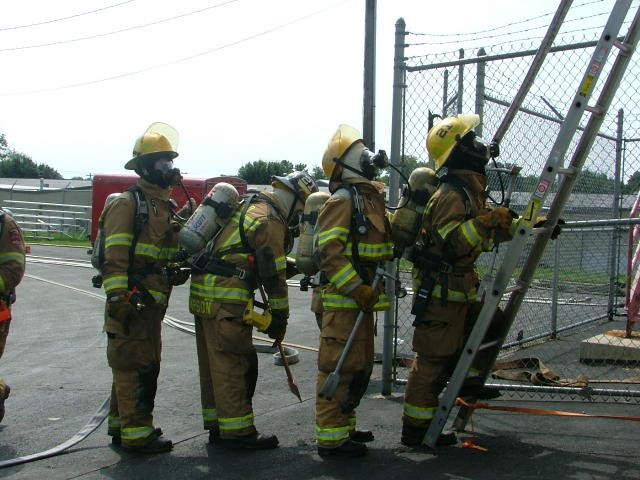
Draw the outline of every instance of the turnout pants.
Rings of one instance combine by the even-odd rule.
[[[221,438],[231,438],[245,436],[256,432],[252,403],[256,385],[258,372],[257,354],[252,342],[252,326],[243,321],[244,305],[228,304],[214,304],[211,317],[195,316],[195,325],[200,384],[203,422],[205,430],[219,428]]]
[[[5,347],[9,331],[11,321],[10,319],[6,321],[0,322],[0,359],[4,352]],[[0,399],[5,398],[5,389],[6,385],[3,379],[0,377]]]
[[[374,354],[373,336],[374,338],[373,314],[369,313],[364,316],[339,375],[339,385],[331,401],[316,395],[316,437],[318,445],[329,447],[337,447],[347,440],[351,431],[356,428],[356,409],[367,390],[373,366]],[[341,311],[323,311],[318,360],[317,392],[319,392],[330,373],[334,371],[349,335],[355,324],[359,311],[355,310],[345,310]]]
[[[161,324],[167,306],[152,305],[136,315],[130,317],[124,322],[108,318],[105,327],[107,334],[107,359],[112,371],[113,380],[108,421],[108,434],[112,436],[120,436],[124,445],[134,446],[144,444],[146,439],[154,432],[153,414],[161,357]]]
[[[428,304],[413,335],[413,350],[416,355],[408,380],[403,408],[403,425],[427,429],[438,407],[438,397],[446,385],[455,368],[461,352],[474,324],[481,307],[479,303],[460,303],[449,301],[447,306],[442,306],[440,299],[433,299]],[[482,383],[489,372],[498,346],[477,353],[466,380],[476,380]],[[506,325],[502,312],[498,310],[485,336],[485,341],[496,339],[503,335]]]

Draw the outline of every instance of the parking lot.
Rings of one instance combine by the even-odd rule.
[[[201,424],[199,390],[194,337],[190,333],[164,325],[163,356],[155,411],[156,423],[175,444],[172,453],[150,456],[126,454],[110,446],[105,424],[64,454],[0,469],[0,478],[45,479],[195,479],[200,478],[259,479],[418,478],[441,479],[640,479],[640,456],[636,453],[640,429],[639,422],[599,418],[578,418],[484,410],[478,411],[456,446],[424,451],[410,450],[400,444],[402,386],[397,387],[391,396],[380,395],[380,365],[376,365],[369,391],[358,410],[358,425],[376,433],[368,456],[351,460],[323,460],[316,454],[314,435],[314,409],[317,336],[317,325],[309,309],[310,293],[290,288],[292,312],[286,342],[296,345],[300,361],[291,367],[302,397],[302,404],[289,390],[283,367],[277,366],[271,353],[259,353],[260,372],[254,405],[258,430],[279,435],[280,449],[257,452],[232,452],[207,444],[207,435]],[[92,271],[85,249],[33,246],[27,262],[27,273],[19,289],[6,351],[0,362],[0,372],[13,389],[0,428],[0,461],[45,451],[72,437],[85,425],[109,395],[111,375],[105,359],[106,338],[102,332],[103,292],[91,286]],[[517,406],[588,413],[596,415],[640,416],[637,403],[527,402],[506,399],[491,402],[498,406]],[[187,309],[188,285],[176,287],[167,316],[187,328],[191,319]],[[463,441],[469,439],[483,449],[465,448]]]

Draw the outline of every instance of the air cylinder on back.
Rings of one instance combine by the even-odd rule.
[[[179,232],[180,248],[191,254],[196,253],[203,249],[206,245],[226,224],[240,204],[240,195],[234,186],[225,182],[220,182],[213,186],[207,195]]]

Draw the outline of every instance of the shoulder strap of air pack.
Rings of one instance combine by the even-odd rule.
[[[440,182],[451,186],[457,190],[462,196],[465,204],[465,220],[471,219],[471,209],[472,207],[471,196],[467,188],[464,183],[456,174],[447,173],[440,178]]]
[[[131,193],[136,205],[134,217],[134,221],[133,238],[129,256],[130,256],[130,266],[133,266],[133,258],[139,235],[145,223],[147,223],[149,217],[147,201],[143,191],[139,186],[135,185],[124,190]]]
[[[366,234],[368,230],[363,204],[362,197],[355,184],[342,184],[336,190],[336,192],[343,188],[348,193],[351,200],[354,211],[351,223],[352,247],[352,261],[353,267],[367,285],[370,281],[366,272],[362,267],[359,254],[358,247],[360,236]]]

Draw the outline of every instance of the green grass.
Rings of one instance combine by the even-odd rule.
[[[28,244],[48,244],[91,247],[91,243],[86,234],[80,234],[72,236],[58,233],[48,233],[50,234],[33,235],[25,234],[25,242]]]
[[[559,274],[559,283],[577,283],[599,285],[605,285],[610,283],[610,276],[608,272],[594,272],[582,270],[570,269],[560,269]],[[554,273],[552,268],[537,268],[533,276],[533,281],[552,281]],[[410,272],[412,268],[412,263],[405,259],[400,259],[400,270]],[[617,276],[617,281],[620,285],[624,285],[626,281],[626,275],[622,273]],[[481,279],[486,274],[487,267],[483,265],[478,267],[478,272]],[[514,277],[520,276],[521,271],[519,268],[514,273]]]

